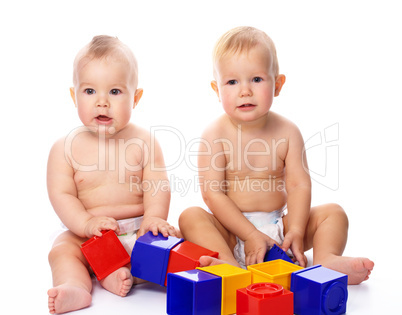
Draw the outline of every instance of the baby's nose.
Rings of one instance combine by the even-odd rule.
[[[252,95],[252,91],[249,85],[247,84],[245,84],[241,86],[240,95],[241,97],[250,96]]]
[[[96,106],[99,107],[109,107],[110,105],[109,101],[107,97],[102,97],[101,95],[97,101]]]

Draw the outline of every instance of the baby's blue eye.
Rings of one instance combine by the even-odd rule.
[[[253,82],[254,82],[258,83],[262,81],[262,78],[260,77],[255,77],[254,79],[253,77]]]
[[[112,89],[110,92],[110,94],[115,95],[117,95],[121,93],[122,92],[118,89]]]
[[[237,83],[237,81],[235,80],[229,80],[228,83],[229,85],[233,85]]]
[[[91,88],[86,88],[84,92],[89,95],[95,94],[95,90]]]

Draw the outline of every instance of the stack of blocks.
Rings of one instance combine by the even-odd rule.
[[[285,253],[278,247],[273,247],[267,255],[264,263],[248,266],[248,270],[243,269],[226,264],[204,267],[200,267],[199,258],[203,256],[219,257],[217,253],[176,237],[164,237],[160,234],[156,236],[149,232],[137,239],[131,257],[131,272],[133,276],[162,285],[167,285],[167,314],[172,315],[217,315],[221,314],[256,315],[268,314],[287,315],[337,315],[346,313],[347,291],[347,276],[319,265],[304,269],[292,263]],[[82,244],[82,251],[87,259],[99,280],[130,262],[129,256],[113,231],[102,231],[103,237],[95,237]]]

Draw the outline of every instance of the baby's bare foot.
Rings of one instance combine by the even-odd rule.
[[[82,288],[66,284],[64,284],[48,290],[48,302],[49,312],[52,314],[59,314],[80,309],[87,307],[91,304],[92,298],[90,293],[86,290]]]
[[[325,267],[341,272],[348,275],[348,284],[359,284],[364,281],[369,279],[370,274],[374,267],[374,263],[367,258],[358,258],[338,256],[334,256],[320,263]]]
[[[234,262],[227,261],[223,260],[208,256],[201,256],[199,260],[200,263],[200,267],[204,267],[217,265],[226,263],[237,267],[241,267],[240,266],[234,259]]]
[[[199,260],[200,264],[200,267],[205,267],[210,266],[217,265],[225,263],[225,262],[216,258],[215,258],[208,256],[201,256]]]
[[[109,275],[105,278],[100,281],[100,284],[107,290],[115,294],[123,297],[127,295],[131,288],[133,284],[133,279],[130,270],[126,267],[122,267]]]

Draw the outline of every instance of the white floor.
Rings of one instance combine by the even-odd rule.
[[[159,315],[166,314],[166,288],[160,286],[156,284],[148,283],[139,285],[133,288],[127,297],[123,298],[114,295],[103,289],[95,279],[93,279],[94,286],[93,293],[93,302],[90,307],[76,312],[71,312],[71,314],[82,315],[103,315],[118,314]],[[401,277],[397,278],[393,278],[396,268],[395,264],[385,265],[377,264],[376,269],[369,281],[357,286],[349,286],[348,291],[349,295],[347,307],[347,314],[353,315],[388,314],[396,314],[395,312],[400,309],[400,289],[397,283],[401,281]],[[34,280],[38,278],[33,268],[34,277],[27,274],[15,278],[23,289],[12,288],[7,290],[3,281],[1,291],[0,300],[3,308],[13,309],[15,314],[48,314],[46,290],[51,284],[49,272],[45,273],[40,276],[41,282],[36,284]],[[14,276],[18,275],[15,271]]]
[[[2,276],[0,291],[0,302],[3,307],[14,309],[16,314],[48,314],[46,292],[51,286],[51,275],[47,263],[47,251],[50,245],[48,232],[39,233],[32,229],[32,234],[27,240],[24,255],[12,255],[1,260]],[[386,249],[387,245],[381,248],[381,241],[371,235],[366,235],[367,242],[359,244],[354,235],[360,235],[351,231],[348,247],[345,254],[350,255],[354,254],[372,258],[376,264],[375,269],[369,281],[357,286],[348,286],[349,297],[347,307],[347,315],[394,314],[396,310],[400,309],[400,285],[402,278],[398,270],[400,253],[392,253]],[[74,312],[71,314],[84,315],[136,314],[157,315],[166,314],[166,288],[150,283],[142,284],[133,288],[127,297],[123,298],[113,295],[102,288],[97,281],[93,279],[94,286],[93,293],[93,303],[89,308]],[[3,253],[15,250],[14,243],[10,240],[3,249]],[[368,219],[366,223],[371,225],[372,219]],[[307,256],[311,259],[311,251]],[[45,247],[39,244],[48,244]]]

